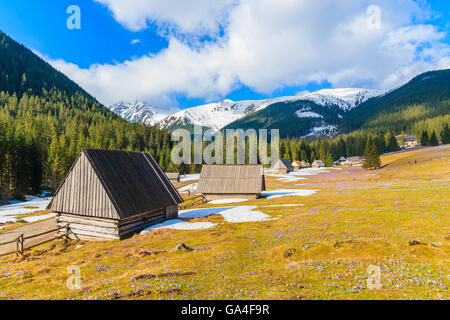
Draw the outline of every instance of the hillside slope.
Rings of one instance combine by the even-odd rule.
[[[210,229],[176,230],[159,228],[123,241],[88,242],[50,243],[26,252],[23,259],[12,256],[0,258],[0,291],[5,299],[77,299],[81,300],[112,299],[140,299],[147,300],[170,299],[182,300],[215,299],[240,300],[279,299],[356,300],[375,299],[439,299],[448,300],[450,283],[448,276],[450,241],[450,190],[449,186],[450,166],[450,145],[383,157],[383,162],[389,165],[381,170],[368,172],[357,168],[344,168],[340,170],[323,170],[294,181],[277,176],[266,176],[268,190],[294,190],[305,187],[317,191],[311,196],[282,196],[270,199],[253,199],[241,204],[206,204],[193,208],[181,218],[184,224],[191,225],[210,223]],[[238,210],[244,209],[270,216],[267,221],[232,223],[220,215],[225,209]],[[83,282],[82,290],[67,290],[66,281],[70,275],[60,271],[67,269],[67,261],[80,268]],[[367,287],[367,270],[370,265],[379,265],[382,269],[382,289],[372,290]],[[181,243],[193,248],[192,252],[171,250]],[[421,245],[409,245],[412,240],[420,241]]]
[[[15,199],[23,197],[24,193],[38,193],[42,187],[53,189],[58,185],[83,147],[133,150],[150,152],[155,155],[157,161],[165,168],[169,165],[170,136],[168,132],[138,124],[129,123],[110,111],[70,79],[56,70],[31,51],[0,32],[0,198]]]
[[[340,133],[344,123],[342,119],[344,119],[349,111],[357,109],[360,104],[382,93],[378,91],[374,90],[347,88],[348,89],[326,89],[298,96],[295,100],[285,101],[272,104],[265,109],[247,114],[246,116],[226,126],[226,129],[235,129],[239,128],[246,129],[252,128],[257,129],[279,129],[281,136],[321,138],[334,137]]]
[[[450,70],[439,70],[425,73],[418,76],[403,86],[382,95],[366,94],[365,98],[357,100],[351,108],[343,108],[341,103],[334,103],[329,97],[324,104],[320,99],[300,100],[274,104],[258,112],[252,113],[230,124],[225,128],[254,128],[279,129],[282,136],[298,137],[303,136],[314,138],[329,137],[361,129],[367,132],[380,132],[411,133],[418,134],[423,130],[439,132],[444,124],[450,122]],[[336,89],[337,93],[343,89]]]
[[[440,128],[444,122],[450,122],[450,69],[444,70],[430,71],[416,77],[406,84],[383,95],[370,100],[362,104],[356,109],[349,112],[346,118],[350,129],[392,130],[398,133],[412,131],[416,133],[424,129],[430,129],[430,127],[435,127]]]

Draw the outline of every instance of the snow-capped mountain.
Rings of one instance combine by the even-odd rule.
[[[117,103],[109,107],[110,110],[129,122],[138,123],[144,123],[151,126],[156,125],[168,116],[168,115],[146,103],[141,101],[137,101],[133,103],[121,102]]]
[[[199,106],[183,110],[169,116],[160,123],[160,127],[165,128],[170,128],[193,125],[197,125],[207,127],[215,130],[219,130],[231,123],[243,117],[249,113],[261,110],[274,103],[298,99],[295,97],[281,97],[277,98],[264,100],[250,100],[237,102],[230,100],[224,100],[217,103],[213,103]]]
[[[158,125],[162,128],[171,129],[196,125],[206,127],[215,130],[219,130],[251,113],[260,111],[276,103],[283,102],[287,103],[299,101],[311,101],[322,107],[334,107],[339,109],[344,113],[354,108],[363,102],[382,93],[378,91],[363,89],[325,89],[314,92],[303,94],[296,96],[289,96],[263,100],[251,100],[239,101],[225,100],[218,102],[194,107],[182,110],[171,115],[168,115],[144,102],[127,103],[121,102],[111,106],[110,110],[118,114],[123,118],[131,122],[141,122],[151,125]],[[307,111],[298,110],[297,117],[307,117],[313,115]],[[315,113],[314,117],[319,117],[322,115]]]
[[[374,97],[381,95],[382,91],[363,89],[345,88],[343,89],[325,89],[310,93],[299,96],[300,100],[309,100],[323,106],[337,106],[344,111],[348,111],[354,108],[360,104]]]
[[[219,130],[251,113],[260,111],[275,103],[284,102],[292,102],[304,100],[313,102],[324,107],[336,106],[344,112],[348,111],[371,98],[379,95],[382,93],[376,90],[358,89],[325,89],[319,91],[293,96],[282,97],[264,100],[253,100],[234,102],[236,101],[226,100],[220,102],[194,107],[180,111],[166,118],[160,123],[160,127],[165,128],[170,128],[193,125],[198,125],[214,129]]]

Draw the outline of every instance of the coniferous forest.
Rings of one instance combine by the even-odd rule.
[[[164,171],[198,172],[202,166],[196,165],[175,167],[171,161],[171,152],[173,145],[169,131],[143,125],[129,123],[108,110],[78,85],[26,48],[0,32],[0,199],[21,199],[26,194],[36,194],[43,190],[54,191],[67,173],[82,148],[99,148],[149,152],[153,155]],[[311,162],[317,159],[323,160],[326,165],[330,166],[342,156],[356,156],[363,155],[369,143],[374,144],[378,153],[397,151],[399,147],[395,135],[403,132],[399,128],[409,128],[404,119],[417,116],[414,127],[419,132],[428,136],[427,143],[436,144],[438,139],[445,143],[450,143],[450,135],[448,127],[448,99],[440,100],[433,96],[433,102],[439,108],[424,107],[419,105],[408,111],[396,108],[390,110],[396,114],[394,117],[381,110],[379,101],[367,102],[367,109],[373,113],[371,122],[361,125],[357,116],[353,118],[353,123],[347,125],[353,129],[358,125],[363,128],[338,138],[308,142],[304,139],[286,137],[280,141],[281,158]],[[404,121],[391,125],[390,122],[399,120]],[[401,93],[403,100],[409,93]],[[426,115],[432,115],[432,120],[428,119]]]
[[[30,51],[0,32],[0,199],[21,199],[25,193],[35,194],[44,189],[54,190],[68,171],[82,148],[102,148],[141,151],[150,152],[164,169],[170,169],[170,157],[171,141],[169,132],[138,124],[132,124],[121,119],[99,103],[76,84]]]

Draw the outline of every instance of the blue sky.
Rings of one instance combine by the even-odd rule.
[[[43,55],[51,63],[81,85],[106,105],[117,100],[143,100],[164,108],[183,108],[226,98],[234,100],[261,99],[332,87],[355,86],[383,89],[396,85],[425,70],[448,65],[449,46],[450,2],[446,0],[420,1],[398,0],[396,5],[385,1],[350,0],[352,7],[334,9],[316,5],[299,0],[298,6],[284,9],[282,5],[269,9],[276,1],[247,2],[212,4],[203,0],[193,0],[193,6],[176,10],[181,1],[154,1],[151,5],[140,7],[144,1],[126,0],[128,7],[115,0],[69,0],[11,1],[1,0],[0,5],[0,29],[19,42]],[[355,26],[366,15],[365,8],[372,3],[381,7],[382,28],[372,33]],[[74,4],[81,8],[81,30],[70,30],[66,27],[67,7]],[[371,45],[381,52],[374,55]],[[340,36],[349,31],[348,39]],[[305,16],[304,10],[314,13]],[[343,32],[333,32],[341,27]],[[399,7],[406,12],[399,14]],[[385,54],[392,51],[392,57]]]

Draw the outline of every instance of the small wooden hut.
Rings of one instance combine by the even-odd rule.
[[[342,163],[343,166],[352,167],[362,166],[363,160],[363,158],[358,156],[354,156],[346,159],[346,161]]]
[[[302,161],[301,164],[301,169],[310,168],[311,168],[311,164],[305,161]]]
[[[294,168],[288,159],[279,159],[277,163],[274,165],[273,170],[275,172],[279,174],[286,174],[294,170]]]
[[[301,161],[295,160],[296,161],[292,162],[292,165],[295,170],[300,170],[302,168],[302,164]]]
[[[265,191],[265,184],[264,167],[261,165],[204,165],[201,172],[200,179],[197,189],[197,191],[205,196],[209,200],[228,198],[256,198],[260,197],[262,191]]]
[[[324,168],[325,166],[325,164],[320,160],[315,160],[312,165],[311,167],[314,168]]]
[[[178,173],[166,173],[166,175],[171,182],[180,182],[180,174]]]
[[[68,226],[71,237],[77,239],[120,239],[125,238],[149,226],[178,217],[178,204],[184,202],[175,188],[150,154],[133,152],[84,149],[80,154],[56,193],[48,208],[56,213],[58,226]]]

